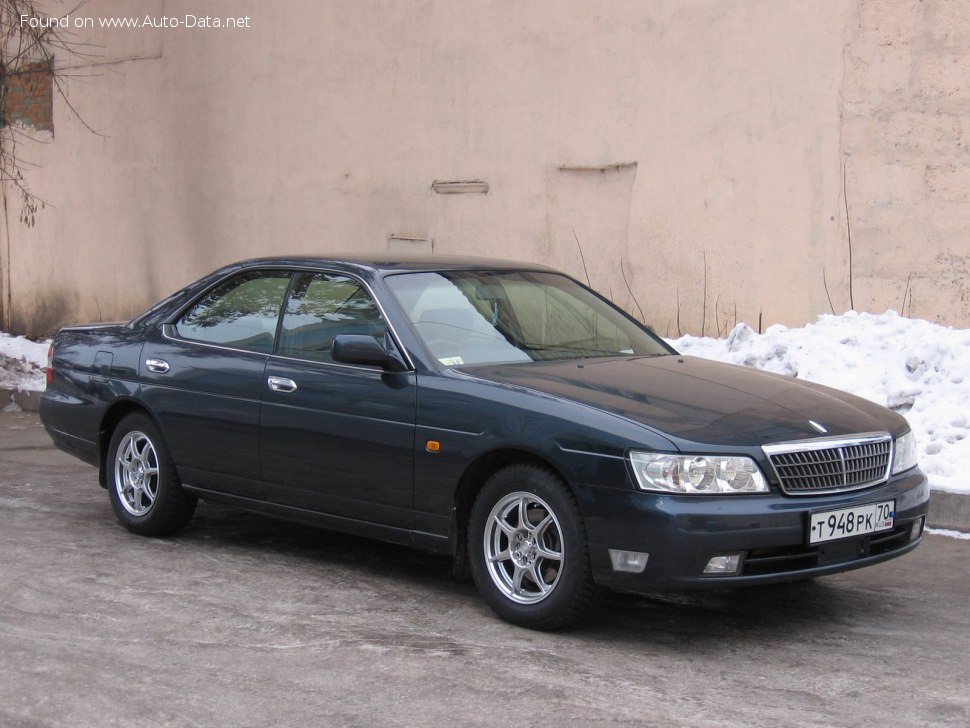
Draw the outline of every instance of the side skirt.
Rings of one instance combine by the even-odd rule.
[[[453,555],[453,547],[448,537],[444,536],[394,527],[343,517],[298,508],[209,490],[183,483],[184,490],[202,499],[220,503],[294,522],[298,522],[312,526],[407,546],[434,553]]]

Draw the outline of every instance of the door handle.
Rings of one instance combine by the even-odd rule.
[[[289,393],[297,390],[297,384],[292,379],[274,376],[270,376],[268,379],[268,384],[271,390],[283,393]]]
[[[155,358],[147,358],[145,361],[146,368],[150,371],[156,373],[166,373],[170,370],[170,366],[167,361]]]

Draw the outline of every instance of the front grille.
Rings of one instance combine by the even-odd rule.
[[[892,453],[892,439],[888,433],[862,435],[852,438],[825,438],[764,446],[783,492],[792,495],[808,495],[862,489],[885,481],[888,477]]]

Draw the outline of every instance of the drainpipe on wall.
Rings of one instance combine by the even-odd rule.
[[[6,182],[0,182],[0,194],[2,194],[2,226],[3,234],[0,249],[0,330],[9,332],[11,327],[12,308],[11,285],[11,252],[9,222],[7,202],[7,186]]]

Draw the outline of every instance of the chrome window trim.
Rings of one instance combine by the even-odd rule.
[[[325,367],[333,367],[363,371],[379,374],[383,373],[387,371],[375,365],[371,366],[366,365],[346,364],[338,362],[328,361],[324,361],[317,359],[310,359],[278,354],[274,353],[269,355],[270,359],[297,362],[295,363],[317,365]]]
[[[163,323],[161,330],[163,338],[179,343],[216,349],[223,351],[247,354],[266,358],[272,354],[249,349],[243,349],[200,341],[169,334],[166,328],[171,327],[174,332],[174,324],[170,323]]]
[[[358,281],[375,303],[378,308],[397,349],[404,357],[408,371],[415,371],[416,367],[394,326],[387,315],[385,308],[371,286],[362,278],[354,273],[312,266],[267,265],[235,270],[214,282],[194,297],[163,322],[161,329],[164,338],[174,341],[228,351],[289,359],[297,361],[344,367],[370,371],[382,371],[379,367],[352,365],[293,357],[277,354],[274,350],[268,353],[244,349],[186,338],[179,335],[170,335],[166,330],[165,326],[171,326],[173,332],[177,332],[176,321],[210,291],[235,276],[255,271],[281,271],[293,274],[300,272],[320,273],[344,276]],[[277,317],[278,327],[285,312],[282,307]],[[289,293],[289,288],[283,298],[285,304]]]
[[[311,364],[330,367],[334,367],[379,373],[385,371],[379,367],[338,363],[322,361],[317,359],[307,359],[278,354],[242,349],[199,341],[171,335],[166,332],[164,327],[174,324],[163,324],[162,334],[163,338],[179,343],[210,348],[218,350],[252,355],[266,358],[279,359],[306,364]],[[405,371],[414,371],[413,368]],[[403,347],[397,348],[403,351]]]
[[[858,433],[854,435],[830,436],[792,441],[787,441],[763,445],[762,449],[766,456],[776,482],[784,494],[796,497],[835,493],[850,492],[869,488],[889,480],[894,459],[895,439],[888,431]],[[889,445],[886,470],[880,478],[868,481],[857,485],[799,491],[787,491],[771,455],[786,454],[856,446],[888,441]],[[839,452],[843,474],[845,473],[844,454],[840,448]]]

